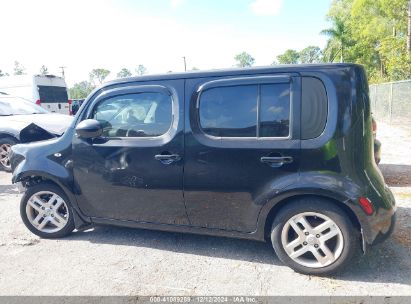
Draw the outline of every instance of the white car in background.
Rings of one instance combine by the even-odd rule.
[[[0,92],[26,99],[36,104],[53,113],[70,114],[70,102],[68,98],[67,87],[64,78],[52,75],[19,75],[17,76],[6,76],[0,78]]]
[[[0,169],[7,171],[11,170],[9,155],[12,146],[19,143],[25,143],[45,140],[61,136],[73,121],[73,116],[51,113],[35,104],[31,102],[16,96],[0,94]]]

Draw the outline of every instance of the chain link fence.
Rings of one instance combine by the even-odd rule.
[[[405,127],[411,127],[411,79],[402,81],[370,85],[370,95],[372,112],[376,120],[379,121],[394,125],[401,125]]]

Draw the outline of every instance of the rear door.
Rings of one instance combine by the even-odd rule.
[[[37,85],[39,96],[39,101],[41,106],[49,111],[54,113],[69,114],[70,112],[68,100],[67,88],[66,87],[46,85]]]
[[[301,86],[299,77],[281,74],[277,75],[221,79],[186,80],[186,104],[190,112],[186,114],[186,134],[184,184],[184,192],[187,211],[191,224],[195,226],[244,232],[251,232],[255,230],[258,216],[261,208],[277,190],[282,189],[297,178],[300,159],[300,131],[299,127],[300,115],[300,96]]]

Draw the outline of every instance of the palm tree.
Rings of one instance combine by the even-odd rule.
[[[333,22],[333,26],[332,28],[321,31],[321,34],[328,35],[331,39],[329,40],[334,40],[334,41],[338,42],[339,48],[340,58],[340,62],[344,62],[344,47],[347,45],[348,41],[348,34],[347,27],[341,19],[334,19]],[[334,58],[332,58],[332,62],[335,58],[337,54],[335,54]],[[329,45],[331,45],[330,41],[329,41]]]

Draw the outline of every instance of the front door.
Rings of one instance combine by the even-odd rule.
[[[226,79],[213,79],[187,80],[186,85],[187,104],[190,104],[190,112],[186,114],[186,126],[191,126],[186,132],[184,181],[185,200],[190,223],[195,226],[244,232],[251,232],[256,229],[257,219],[262,206],[270,200],[275,193],[297,179],[300,157],[299,124],[300,102],[300,79],[291,75],[263,75],[255,77],[245,77]],[[196,92],[192,97],[190,92]]]
[[[103,136],[90,140],[80,139],[75,135],[73,142],[73,156],[74,176],[79,192],[77,199],[80,209],[88,216],[100,218],[167,224],[188,224],[182,191],[184,139],[183,134],[183,94],[184,80],[163,82],[123,87],[113,88],[97,96],[93,101],[89,101],[85,110],[81,115],[81,119],[95,119],[100,121],[103,126]]]

